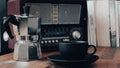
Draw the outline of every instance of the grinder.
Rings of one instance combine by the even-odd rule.
[[[8,34],[11,39],[15,37],[16,37],[17,43],[15,45],[14,50],[13,59],[18,60],[25,60],[40,59],[42,57],[40,44],[39,43],[39,33],[40,29],[38,28],[39,26],[38,27],[39,23],[39,18],[37,17],[32,16],[28,16],[28,15],[29,14],[25,13],[22,15],[9,15],[4,18],[3,24],[5,27]],[[18,29],[18,35],[14,36],[13,37],[12,32],[10,28],[9,23],[11,23],[15,25],[17,25]],[[26,8],[27,8],[29,7],[24,7],[24,12],[26,12]]]

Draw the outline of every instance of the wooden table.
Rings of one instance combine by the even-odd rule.
[[[43,56],[44,58],[40,60],[25,61],[16,61],[12,59],[13,57],[13,53],[8,54],[0,56],[0,68],[66,68],[58,65],[55,65],[50,61],[46,59],[47,56],[55,54],[58,54],[58,52],[50,52],[48,53],[43,53]],[[97,47],[97,51],[96,55],[100,56],[99,57],[99,59],[94,63],[89,66],[89,68],[120,68],[120,48],[113,48],[101,47]],[[82,68],[81,66],[80,68]]]

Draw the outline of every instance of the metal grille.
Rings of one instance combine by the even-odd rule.
[[[41,24],[52,24],[53,20],[52,22],[53,18],[53,12],[52,8],[53,8],[51,4],[45,3],[44,4],[40,3],[27,3],[26,5],[30,6],[30,15],[32,15],[37,16],[41,18]]]
[[[81,6],[82,5],[76,4],[60,4],[59,7],[59,24],[79,24],[80,20]]]

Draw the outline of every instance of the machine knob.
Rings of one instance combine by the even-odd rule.
[[[77,28],[72,28],[70,32],[70,40],[81,40],[83,35],[83,33],[82,28],[79,28],[75,27]]]
[[[44,44],[43,40],[42,42],[41,40],[41,44]]]
[[[77,40],[80,39],[81,35],[82,34],[78,31],[74,31],[72,34],[73,38]]]

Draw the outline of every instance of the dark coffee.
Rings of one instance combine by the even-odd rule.
[[[88,42],[84,41],[63,41],[65,42],[60,42],[59,45],[60,54],[62,55],[64,59],[71,60],[85,59],[84,58],[85,56],[89,54],[93,55],[94,54],[96,53],[96,47],[93,45],[88,45]],[[91,53],[88,53],[88,49],[91,47],[95,48],[93,49],[95,50]]]

